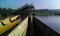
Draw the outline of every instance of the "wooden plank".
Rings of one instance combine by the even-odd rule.
[[[22,21],[22,23],[17,26],[10,34],[7,35],[9,36],[25,36],[27,30],[28,22],[28,16],[26,19]]]

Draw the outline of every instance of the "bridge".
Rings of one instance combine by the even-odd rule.
[[[44,23],[39,20],[33,15],[31,13],[31,15],[28,13],[33,12],[34,12],[34,6],[32,5],[25,4],[25,5],[21,7],[21,8],[17,10],[12,12],[11,14],[14,15],[16,15],[11,17],[10,16],[5,19],[1,21],[0,22],[0,36],[60,36],[60,34],[55,31],[48,26],[44,24],[46,23]]]

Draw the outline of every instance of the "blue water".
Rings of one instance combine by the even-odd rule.
[[[60,16],[36,16],[36,18],[37,18],[48,26],[54,30],[58,33],[60,34]]]

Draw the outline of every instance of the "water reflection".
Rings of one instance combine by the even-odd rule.
[[[60,34],[60,16],[36,16],[36,18],[37,18],[47,25],[48,26],[52,28],[54,30]]]

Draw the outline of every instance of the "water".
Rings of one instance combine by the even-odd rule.
[[[60,16],[36,16],[36,18],[37,18],[48,26],[60,34]]]

